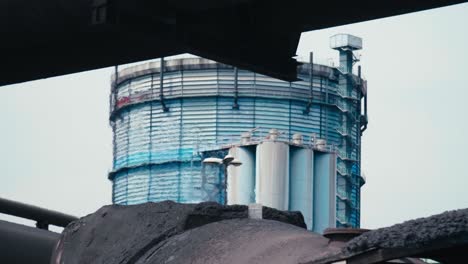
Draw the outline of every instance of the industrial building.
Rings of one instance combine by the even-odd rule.
[[[287,82],[202,58],[173,59],[147,63],[117,71],[112,77],[110,124],[113,130],[113,167],[109,177],[113,184],[113,202],[117,204],[136,204],[151,201],[171,200],[186,203],[209,201],[231,204],[259,203],[282,210],[298,210],[303,213],[308,229],[320,232],[327,227],[343,226],[360,227],[360,189],[365,181],[361,174],[361,136],[367,125],[367,85],[360,75],[360,66],[357,74],[353,74],[353,65],[357,60],[353,52],[362,48],[362,40],[355,36],[339,34],[330,38],[330,47],[339,51],[340,62],[338,67],[313,64],[312,53],[309,62],[298,66],[298,82]]]

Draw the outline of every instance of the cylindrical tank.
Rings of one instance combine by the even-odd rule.
[[[227,171],[228,178],[227,193],[228,195],[227,204],[231,205],[234,204],[249,204],[255,202],[254,186],[255,188],[255,149],[252,147],[234,147],[229,150],[229,153],[242,163],[240,166],[228,166]]]
[[[200,58],[167,60],[161,76],[161,63],[151,62],[121,70],[113,78],[110,119],[114,134],[113,167],[109,177],[113,182],[113,202],[119,204],[132,204],[150,201],[174,200],[180,202],[194,202],[201,201],[198,190],[202,189],[202,159],[203,153],[239,142],[239,135],[244,134],[241,144],[251,144],[252,140],[263,139],[272,128],[281,131],[281,139],[286,141],[291,140],[293,134],[309,135],[315,133],[326,137],[330,143],[337,145],[341,142],[341,137],[333,124],[339,125],[342,114],[339,109],[330,106],[330,102],[336,102],[339,96],[337,92],[338,71],[330,67],[314,64],[314,102],[308,114],[303,114],[309,102],[310,84],[308,77],[310,64],[298,68],[299,77],[307,80],[290,83],[240,69],[236,75],[233,67]],[[236,93],[238,109],[232,107]],[[278,138],[279,132],[270,136]],[[235,76],[239,79],[235,87]]]
[[[162,65],[158,60],[119,70],[112,80],[112,91],[110,101],[110,121],[113,131],[113,166],[108,178],[113,182],[113,202],[117,204],[132,204],[154,201],[170,200],[190,203],[211,200],[224,201],[224,168],[203,168],[203,160],[210,157],[223,158],[227,153],[219,152],[239,143],[239,135],[244,134],[240,145],[253,145],[268,138],[279,141],[292,142],[296,145],[309,145],[314,135],[325,140],[328,145],[344,150],[342,146],[353,146],[346,148],[348,152],[340,156],[346,159],[338,164],[354,174],[359,174],[360,133],[359,124],[355,123],[343,129],[345,121],[359,120],[360,106],[358,102],[364,96],[356,76],[344,75],[335,68],[316,64],[304,63],[297,68],[299,81],[290,83],[202,58],[166,59]],[[355,206],[346,210],[354,210],[354,224],[358,218],[359,186],[353,189]],[[246,170],[250,164],[243,162],[236,170]],[[303,142],[298,138],[293,139],[293,134],[304,134]],[[327,148],[323,144],[316,147],[326,152]],[[277,133],[267,134],[271,129],[276,129]],[[338,175],[349,180],[349,175]],[[248,198],[243,193],[243,202]],[[288,206],[277,206],[286,210]],[[228,171],[235,168],[229,166]]]
[[[264,141],[257,146],[256,157],[256,189],[255,187],[256,202],[266,206],[282,210],[288,210],[289,204],[289,145],[282,142],[268,141]]]
[[[336,226],[336,159],[337,161],[336,154],[332,153],[316,152],[314,156],[314,201],[313,208],[314,212],[313,231],[321,233],[327,228]]]
[[[305,223],[310,231],[313,226],[313,211],[314,167],[314,155],[313,150],[309,148],[291,147],[290,154],[290,193],[289,210],[294,211],[299,211],[303,214]]]

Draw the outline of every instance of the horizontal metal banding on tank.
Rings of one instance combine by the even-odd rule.
[[[181,202],[197,202],[206,200],[222,202],[226,200],[223,190],[225,173],[232,175],[255,169],[255,154],[251,154],[254,161],[249,163],[246,154],[240,167],[230,167],[225,170],[220,166],[209,166],[202,163],[204,158],[213,157],[224,158],[220,153],[214,154],[217,150],[227,151],[231,146],[239,146],[242,134],[255,128],[248,136],[248,144],[256,145],[268,138],[268,131],[273,128],[279,131],[279,141],[290,142],[294,134],[302,134],[302,139],[298,145],[314,146],[324,139],[322,144],[313,151],[336,151],[338,156],[337,167],[338,196],[336,208],[343,211],[357,206],[355,192],[347,187],[360,172],[350,164],[359,160],[359,145],[360,130],[358,125],[350,126],[346,124],[360,120],[360,100],[363,94],[364,81],[351,74],[345,74],[337,68],[313,64],[312,83],[310,79],[310,64],[304,64],[298,67],[298,75],[303,81],[289,83],[201,58],[165,60],[163,73],[161,74],[159,60],[118,71],[118,79],[112,86],[110,121],[114,134],[114,153],[113,166],[109,176],[113,183],[113,202],[120,204],[134,204],[149,201],[171,200]],[[228,193],[232,199],[241,203],[255,202],[255,194],[249,193],[256,181],[251,177],[234,183],[228,176],[228,185],[246,186],[246,192]],[[306,211],[308,225],[312,226],[313,220],[310,215],[314,206],[307,207],[304,203],[311,203],[312,197],[292,196],[300,211]],[[345,225],[347,216],[336,212]],[[353,89],[347,89],[342,83],[352,85]],[[347,148],[342,146],[350,142],[354,144]],[[203,193],[209,189],[212,194]],[[255,176],[255,171],[248,173]],[[286,205],[280,208],[288,209]]]
[[[193,97],[234,97],[234,70],[228,68],[204,67],[197,67],[193,65],[189,69],[177,71],[167,70],[164,74],[164,84],[163,90],[165,99],[169,99]],[[307,75],[299,75],[304,81],[290,83],[278,80],[265,76],[245,71],[238,71],[238,87],[237,92],[239,97],[247,97],[277,99],[287,99],[308,102],[310,91]],[[111,120],[115,119],[123,110],[131,105],[137,105],[160,100],[159,85],[159,71],[143,74],[125,74],[135,77],[131,78],[118,77],[124,80],[114,88],[111,98]],[[322,71],[318,70],[314,75],[313,103],[332,105],[342,109],[346,108],[345,100],[338,89],[337,70],[326,66],[313,65],[327,70]],[[358,94],[349,96],[359,100]],[[350,75],[353,80],[357,83],[356,76]],[[309,65],[303,65],[304,69]],[[211,66],[218,64],[207,64]]]

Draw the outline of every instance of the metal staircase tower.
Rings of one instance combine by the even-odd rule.
[[[336,129],[341,136],[341,143],[337,148],[338,157],[337,162],[338,177],[337,178],[337,226],[352,227],[359,227],[360,223],[360,188],[364,182],[362,180],[360,168],[360,151],[361,139],[360,139],[363,123],[367,118],[361,118],[361,99],[364,96],[361,87],[362,84],[359,67],[358,79],[353,73],[353,65],[360,60],[354,54],[354,51],[362,49],[362,39],[351,35],[343,34],[331,36],[330,41],[331,48],[339,51],[339,55],[340,61],[338,69],[340,73],[338,89],[339,100],[336,107],[342,112],[341,119],[342,128]]]

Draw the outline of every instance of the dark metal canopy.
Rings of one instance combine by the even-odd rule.
[[[321,1],[299,0],[282,1],[260,0],[130,0],[5,0],[0,2],[0,29],[2,40],[0,85],[4,85],[89,70],[186,52],[286,80],[295,80],[297,62],[292,58],[295,54],[301,32],[374,19],[466,2],[466,0],[389,0],[372,1],[364,0],[345,1],[337,0]]]

